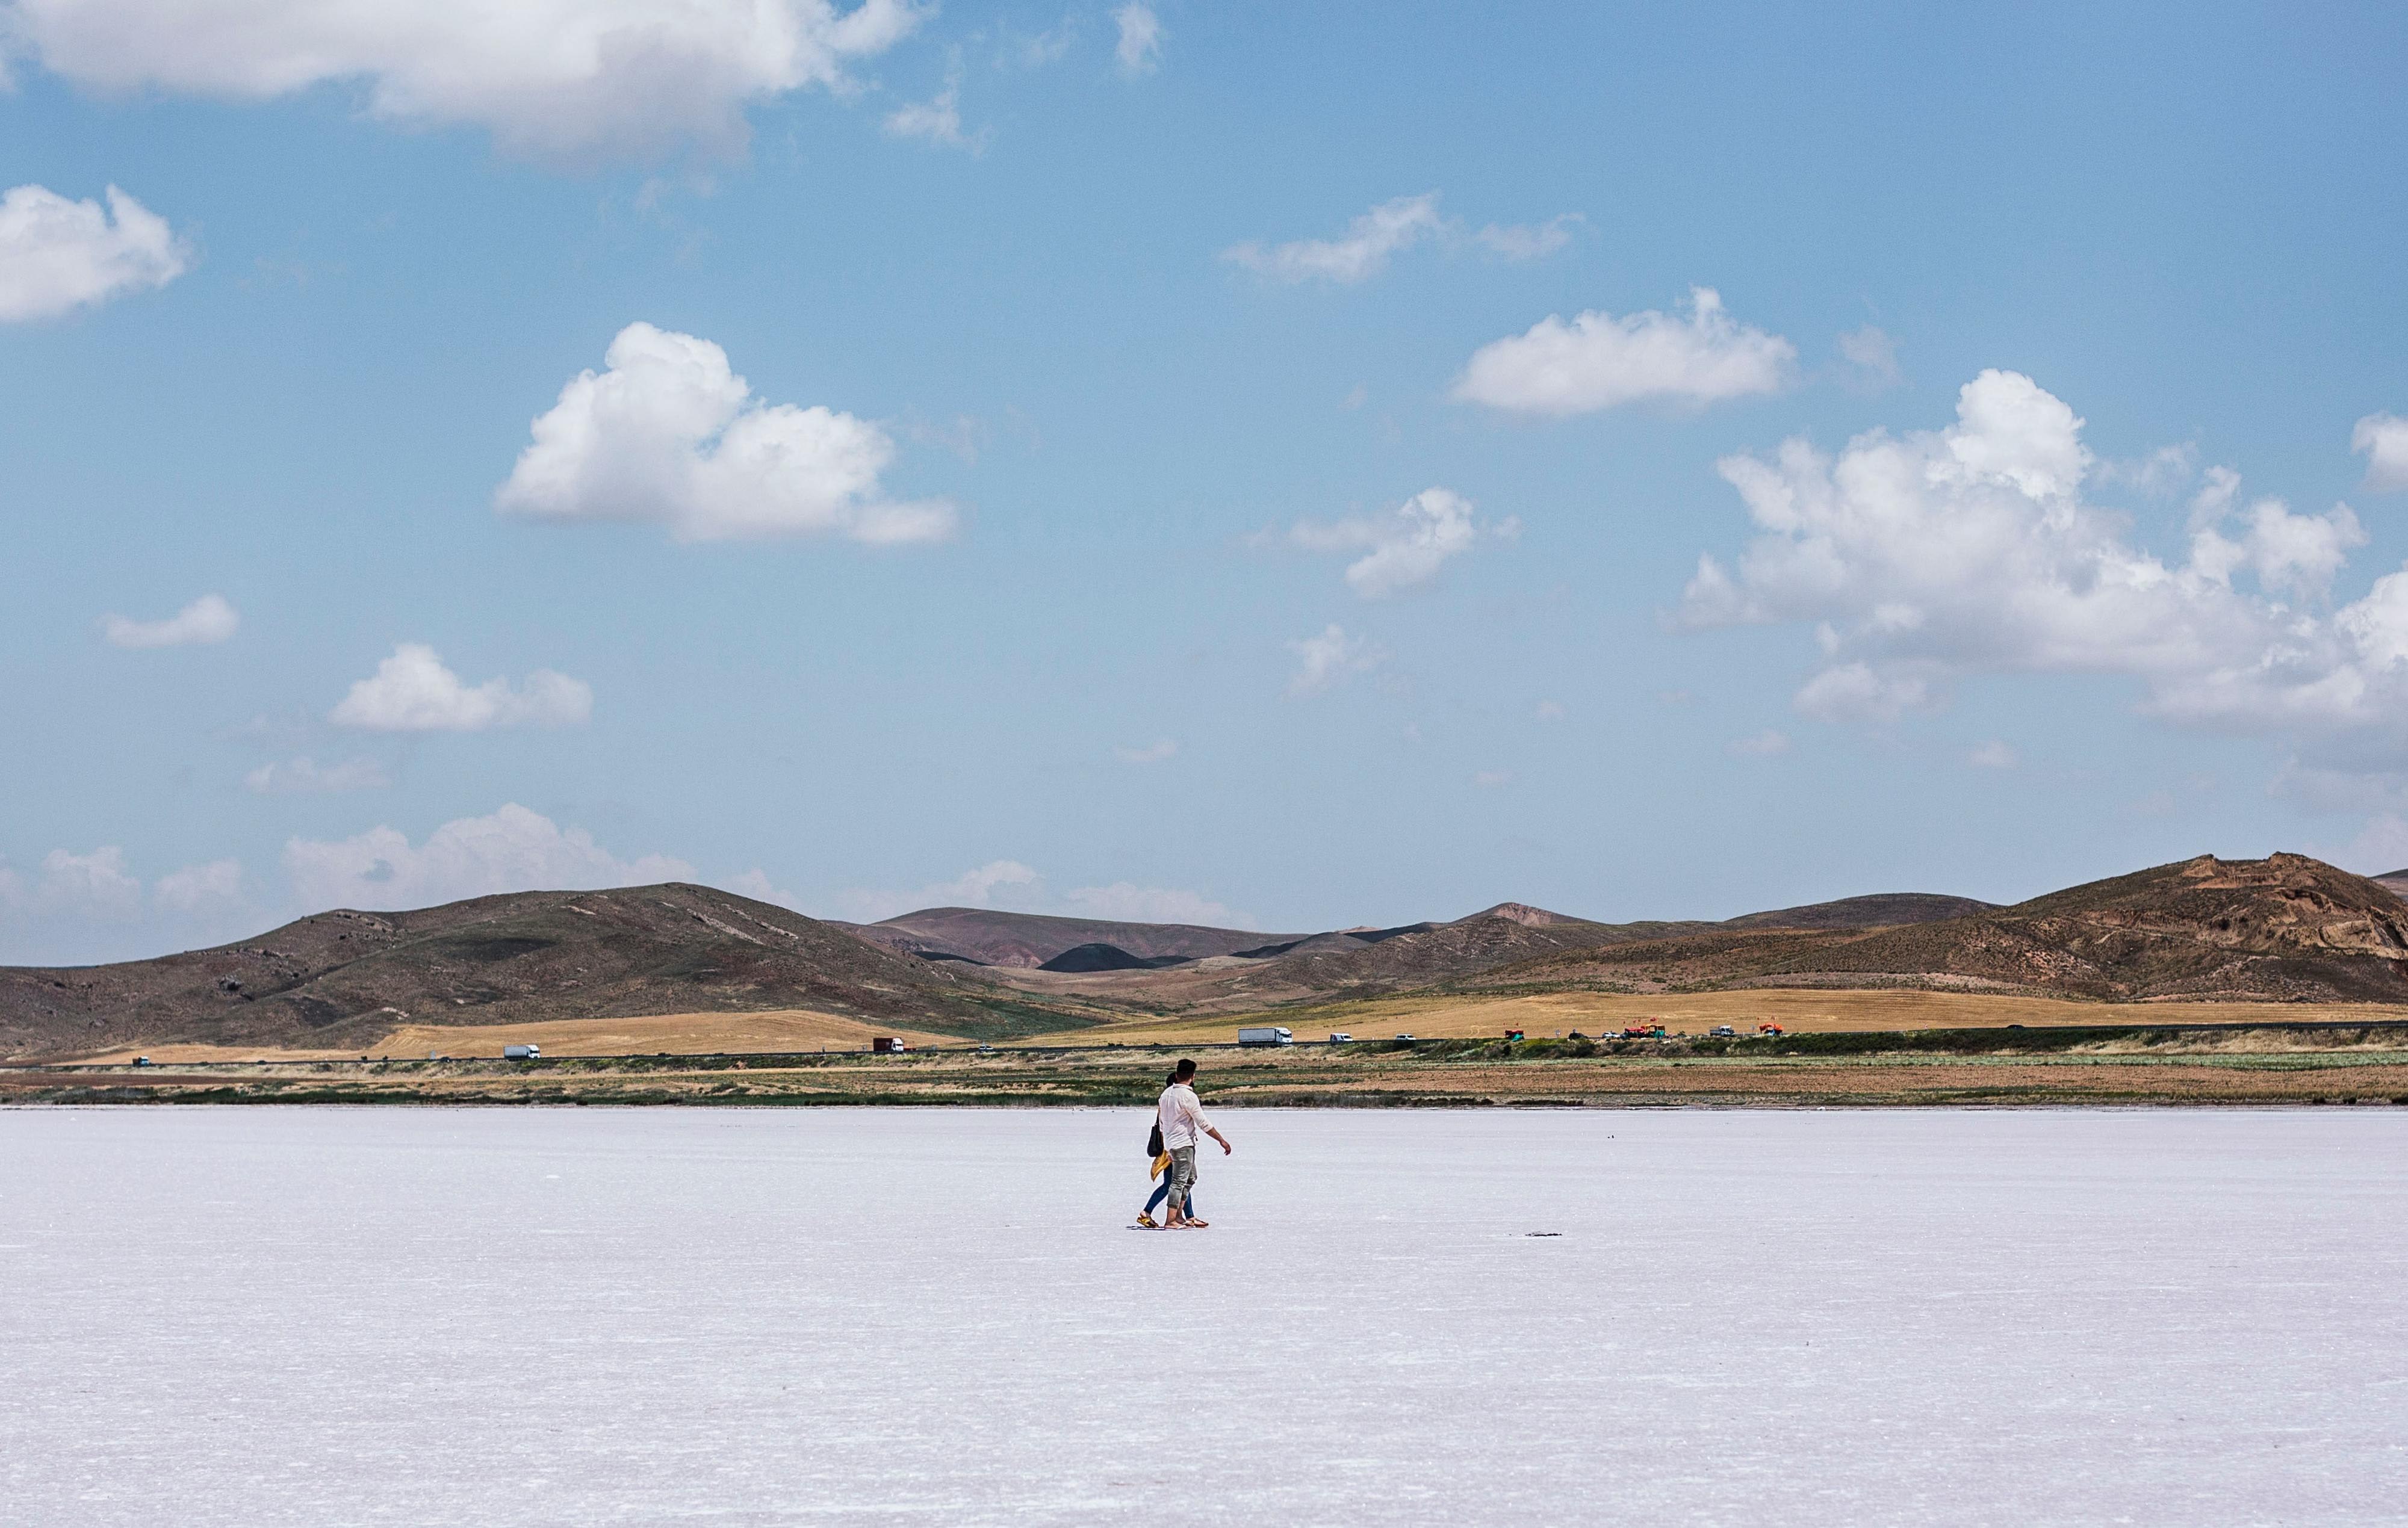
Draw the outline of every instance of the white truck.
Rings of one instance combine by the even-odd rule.
[[[1292,1031],[1285,1027],[1268,1026],[1242,1027],[1238,1031],[1238,1042],[1241,1047],[1261,1046],[1284,1046],[1294,1044]]]
[[[529,1061],[540,1059],[540,1046],[531,1045],[509,1045],[505,1047],[504,1059],[509,1061]]]

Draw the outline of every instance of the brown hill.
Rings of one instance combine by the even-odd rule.
[[[1928,923],[1995,910],[1997,905],[1969,898],[1931,893],[1881,893],[1746,915],[1727,921],[1723,926],[1737,929],[1858,929],[1890,925]]]
[[[924,909],[872,924],[831,924],[873,942],[904,951],[1010,967],[1037,967],[1075,948],[1092,944],[1108,945],[1143,961],[1166,957],[1203,958],[1297,939],[1302,935],[1231,930],[1197,925],[1144,923],[1037,915],[977,908],[953,907]]]
[[[671,884],[618,891],[509,893],[409,912],[332,911],[298,921],[251,941],[146,961],[81,968],[0,968],[0,1055],[77,1052],[122,1043],[189,1042],[333,1049],[369,1044],[399,1024],[480,1024],[681,1012],[814,1008],[977,1037],[1065,1028],[1082,1021],[1077,1013],[1032,1005],[953,967],[883,950],[784,908],[697,885]]]
[[[1731,930],[1605,946],[1517,964],[1487,974],[1492,986],[1597,982],[1640,991],[1741,986],[1929,986],[2128,1001],[2165,998],[2408,1002],[2408,905],[2377,883],[2298,854],[2277,854],[2264,861],[2221,861],[2210,856],[2070,889],[2011,907],[1933,922],[1875,929]]]

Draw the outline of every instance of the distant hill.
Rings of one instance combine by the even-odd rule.
[[[1542,957],[1488,972],[1492,984],[1602,983],[1639,991],[1741,986],[1931,986],[2113,1000],[2207,999],[2408,1002],[2408,904],[2378,882],[2294,853],[2258,861],[2224,861],[2205,856],[1939,921],[1872,929],[1734,927]]]
[[[151,960],[72,969],[0,968],[0,1054],[77,1051],[128,1042],[282,1045],[322,1049],[366,1045],[400,1024],[474,1024],[682,1012],[808,1007],[978,1037],[1074,1027],[1081,1017],[981,982],[965,967],[915,960],[782,908],[701,886],[671,884],[623,890],[503,894],[408,912],[328,911],[247,941]]]
[[[990,965],[1035,968],[1081,945],[1105,944],[1142,960],[1171,956],[1199,959],[1297,938],[1303,935],[1230,930],[1199,925],[1146,923],[1068,918],[967,907],[950,907],[919,910],[872,924],[834,924],[867,939],[906,952],[951,956]]]
[[[2371,878],[2375,883],[2383,886],[2396,894],[2408,899],[2408,867]]]
[[[1725,927],[1743,929],[1858,929],[1888,925],[1927,923],[1994,910],[1997,905],[1963,897],[1927,893],[1885,893],[1853,897],[1829,902],[1745,915],[1727,921]]]

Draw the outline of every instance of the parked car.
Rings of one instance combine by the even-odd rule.
[[[1351,1033],[1345,1032],[1329,1032],[1329,1043],[1334,1044],[1351,1043],[1353,1039]]]
[[[1734,1027],[1729,1025],[1719,1025],[1713,1027],[1710,1032],[1710,1037],[1736,1037],[1737,1033]]]
[[[1757,1035],[1774,1037],[1782,1036],[1785,1032],[1782,1026],[1776,1023],[1768,1022],[1757,1025]]]

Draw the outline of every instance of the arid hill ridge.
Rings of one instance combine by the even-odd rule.
[[[2123,1001],[2216,999],[2408,1002],[2408,902],[2381,883],[2294,853],[2258,861],[2225,861],[2204,856],[1951,919],[1867,930],[1716,931],[1569,951],[1491,969],[1482,979],[1488,986],[1598,985],[1631,991],[1736,987],[1859,987],[1908,985]]]
[[[698,885],[516,893],[405,912],[328,911],[236,944],[150,960],[79,968],[0,968],[0,1055],[71,1054],[137,1043],[366,1050],[402,1025],[473,1025],[676,1013],[813,1010],[962,1037],[1006,1038],[1150,1015],[1214,1015],[1405,993],[1914,987],[2125,1002],[2186,998],[2408,1003],[2408,905],[2386,885],[2293,853],[2257,862],[2198,858],[2053,893],[2009,907],[1922,893],[1858,897],[1712,921],[1596,923],[1512,902],[1448,921],[1293,935],[937,908],[865,927],[834,923]]]

